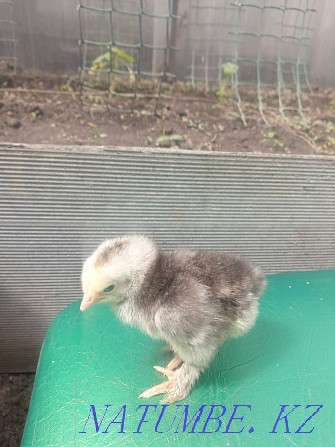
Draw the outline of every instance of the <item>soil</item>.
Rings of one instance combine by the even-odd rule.
[[[34,374],[0,374],[0,447],[16,447],[20,445],[26,419],[29,405],[34,378]]]
[[[254,87],[241,87],[242,109],[246,119],[246,124],[241,118],[240,111],[231,91],[227,90],[219,97],[215,91],[206,91],[201,85],[194,90],[187,84],[177,83],[163,83],[162,90],[163,96],[159,100],[138,98],[134,102],[128,97],[114,97],[108,104],[113,107],[106,108],[106,95],[87,93],[83,96],[84,106],[80,101],[78,78],[65,75],[49,75],[37,73],[29,73],[18,70],[16,75],[0,72],[0,142],[23,143],[135,146],[152,146],[177,147],[193,150],[287,154],[335,155],[335,90],[313,88],[313,94],[302,96],[305,122],[296,110],[286,112],[286,119],[279,113],[277,91],[272,89],[262,92],[266,124],[259,111],[257,91]],[[0,379],[0,447],[13,447],[20,445],[34,378],[34,374],[1,374]],[[284,106],[297,108],[296,93],[288,91],[283,96]],[[145,84],[141,91],[141,95],[152,96],[155,92],[154,86]],[[113,92],[127,91],[121,83]],[[132,113],[127,112],[134,105]]]
[[[286,113],[286,120],[279,114],[277,92],[273,88],[263,92],[264,116],[268,123],[268,127],[259,112],[256,88],[250,87],[241,88],[242,109],[246,117],[246,127],[243,121],[232,91],[228,90],[222,98],[214,91],[206,91],[200,85],[193,91],[188,84],[176,83],[163,83],[162,92],[164,97],[159,99],[156,110],[156,100],[138,98],[134,102],[129,98],[114,97],[110,104],[113,108],[106,109],[106,94],[99,95],[86,92],[84,99],[85,105],[81,105],[77,77],[20,72],[16,76],[0,74],[0,142],[93,145],[142,146],[171,146],[194,150],[209,150],[213,151],[294,154],[335,155],[335,90],[314,88],[313,94],[302,94],[305,121],[296,111]],[[286,91],[283,98],[285,106],[296,108],[297,102],[295,92]],[[154,94],[154,89],[145,84],[144,94],[150,95]],[[133,104],[135,110],[131,113],[127,113]],[[118,90],[125,91],[122,84]]]

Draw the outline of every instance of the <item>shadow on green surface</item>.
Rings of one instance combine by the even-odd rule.
[[[195,389],[199,387],[213,386],[214,387],[220,386],[226,388],[239,385],[256,380],[262,374],[272,365],[280,362],[280,360],[293,343],[293,336],[289,329],[281,323],[271,321],[261,315],[258,319],[256,327],[249,333],[239,338],[227,340],[210,366],[204,373],[200,379]]]

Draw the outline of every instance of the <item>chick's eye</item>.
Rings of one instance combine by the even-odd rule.
[[[114,285],[113,284],[104,289],[105,294],[106,293],[110,292],[114,289]]]

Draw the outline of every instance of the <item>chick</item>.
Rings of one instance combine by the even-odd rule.
[[[148,398],[154,395],[166,393],[163,402],[171,403],[185,398],[200,375],[213,359],[219,348],[227,338],[239,336],[246,332],[254,325],[258,312],[258,300],[264,290],[266,282],[262,271],[240,256],[231,256],[226,254],[197,251],[180,250],[168,253],[161,252],[153,240],[141,235],[127,235],[103,242],[84,263],[82,273],[82,286],[84,294],[80,309],[83,311],[93,304],[101,302],[109,303],[120,320],[138,328],[153,338],[164,339],[176,356],[166,367],[154,366],[156,370],[167,376],[168,380],[145,391],[139,397]]]

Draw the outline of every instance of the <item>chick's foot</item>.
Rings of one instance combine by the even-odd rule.
[[[169,369],[158,366],[154,366],[155,369],[167,376],[169,380],[153,387],[147,390],[140,395],[139,398],[148,398],[155,395],[166,393],[166,395],[162,401],[162,403],[172,403],[184,399],[189,393],[193,385],[201,372],[197,369],[184,363],[177,371],[172,371]]]
[[[171,370],[171,371],[176,369],[183,361],[180,356],[179,358],[178,356],[176,357],[174,357],[169,363],[166,368],[167,370]],[[157,367],[154,369],[158,370]],[[159,366],[158,368],[160,368]],[[162,372],[161,370],[160,372]]]
[[[143,392],[139,397],[140,398],[147,398],[151,397],[155,395],[166,393],[167,391],[173,387],[173,383],[175,379],[176,372],[167,369],[159,366],[154,366],[154,367],[157,371],[161,372],[167,376],[169,380],[158,385],[156,385]]]

